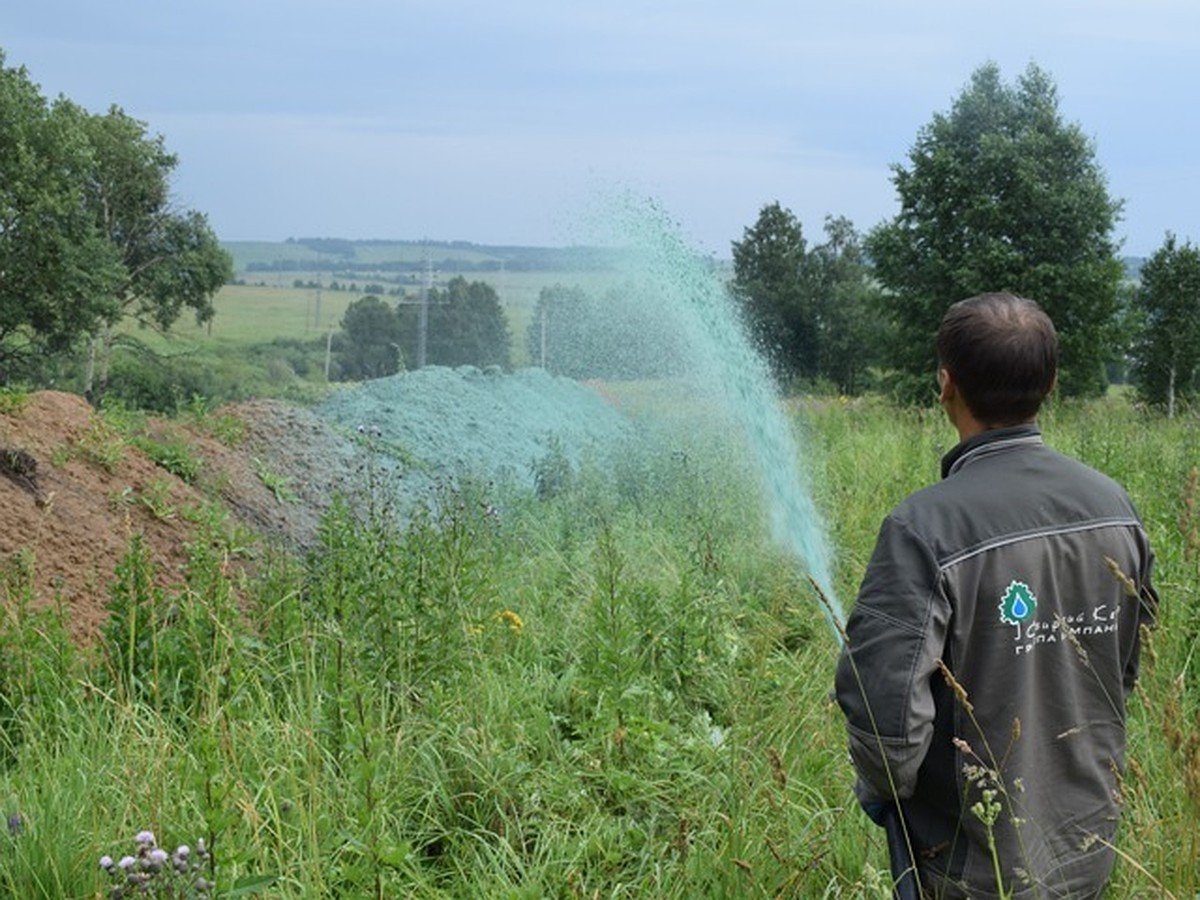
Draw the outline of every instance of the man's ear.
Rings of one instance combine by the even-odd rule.
[[[938,399],[940,404],[944,405],[950,401],[955,395],[957,391],[957,387],[949,370],[941,366],[938,371],[939,394]]]

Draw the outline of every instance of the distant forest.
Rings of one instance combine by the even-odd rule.
[[[292,237],[280,242],[222,241],[234,259],[236,271],[247,273],[280,272],[327,272],[333,269],[345,274],[382,273],[415,273],[430,268],[440,273],[461,274],[507,271],[601,271],[619,268],[622,250],[615,248],[584,246],[548,247],[509,245],[487,245],[458,240],[452,241],[357,239],[325,237]],[[1145,259],[1141,257],[1123,257],[1128,280],[1137,281]]]
[[[464,241],[437,242],[411,240],[356,240],[337,238],[289,238],[281,243],[249,242],[225,242],[225,246],[234,257],[237,270],[244,272],[316,272],[334,269],[346,273],[395,272],[418,272],[430,266],[442,273],[473,273],[506,271],[592,271],[613,268],[620,264],[620,249],[582,246],[547,247],[479,245]]]

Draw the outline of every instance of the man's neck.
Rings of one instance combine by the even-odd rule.
[[[960,444],[978,435],[986,432],[1036,423],[1036,416],[1021,421],[993,424],[983,423],[967,412],[964,416],[956,417],[953,424],[958,432]]]

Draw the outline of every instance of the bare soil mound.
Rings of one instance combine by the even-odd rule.
[[[48,390],[31,395],[23,408],[0,415],[0,509],[0,555],[11,584],[31,575],[36,601],[65,603],[73,636],[87,640],[105,617],[105,604],[116,564],[126,552],[133,533],[141,534],[161,578],[167,583],[180,580],[195,527],[177,511],[203,503],[203,495],[127,444],[98,418],[82,397]]]
[[[310,544],[335,491],[347,484],[356,465],[354,448],[302,408],[266,401],[246,403],[219,411],[242,420],[245,438],[229,447],[198,425],[152,420],[146,429],[157,442],[182,441],[201,467],[191,485],[166,469],[106,424],[81,396],[44,390],[30,395],[26,403],[0,415],[0,559],[9,589],[0,593],[11,609],[18,584],[31,583],[36,604],[64,604],[73,637],[87,643],[103,621],[115,570],[135,534],[140,535],[165,589],[182,585],[190,544],[197,537],[194,512],[211,503],[224,504],[253,533],[294,548]]]

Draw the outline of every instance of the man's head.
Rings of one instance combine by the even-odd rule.
[[[951,306],[944,316],[937,335],[938,367],[948,374],[958,396],[973,418],[985,429],[1032,421],[1055,382],[1058,352],[1057,336],[1051,320],[1034,301],[1003,293],[989,293],[963,300]],[[943,373],[943,399],[945,403],[945,377]]]

